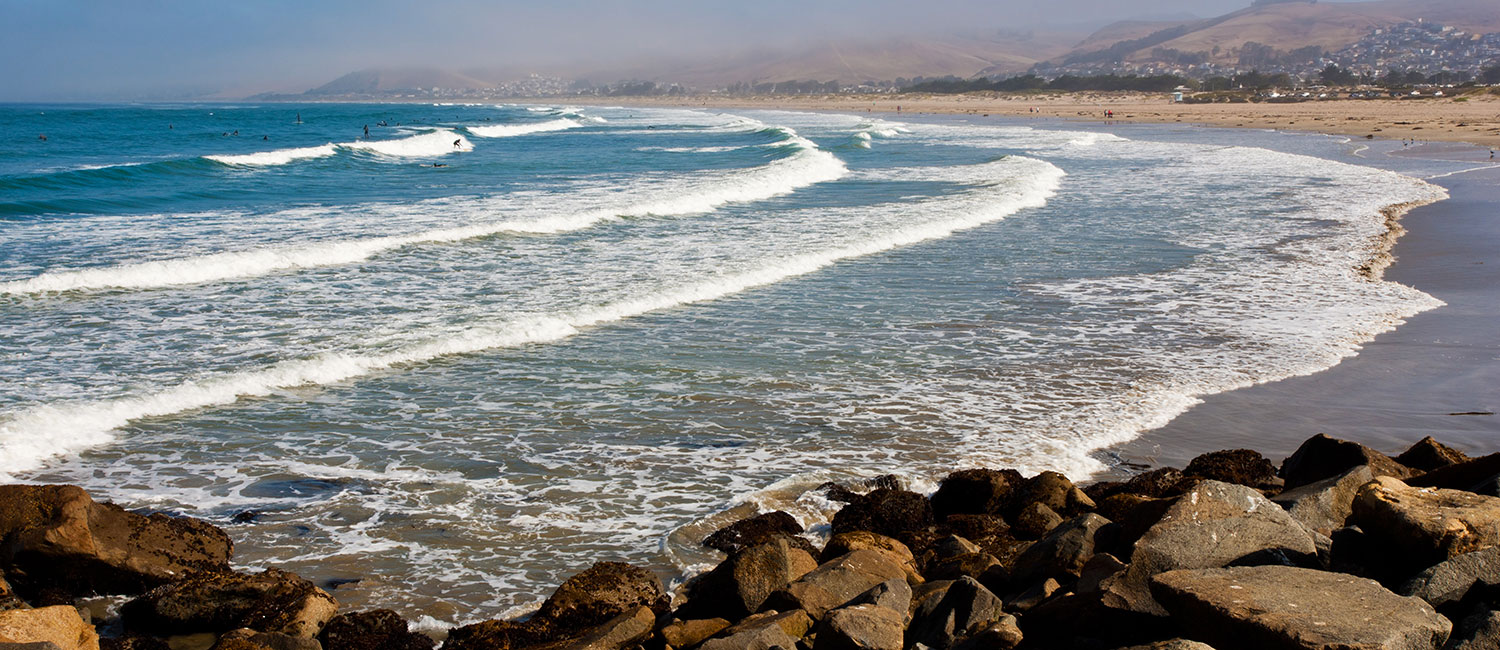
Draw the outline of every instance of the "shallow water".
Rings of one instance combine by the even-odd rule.
[[[1058,470],[1080,479],[1104,466],[1091,452],[1169,420],[1203,395],[1327,368],[1403,318],[1441,304],[1419,290],[1362,276],[1384,230],[1383,206],[1442,199],[1442,189],[1409,176],[1357,164],[1357,143],[1252,133],[1212,138],[1164,126],[1119,136],[1083,127],[923,122],[784,112],[409,104],[0,108],[0,419],[0,473],[13,480],[79,483],[126,506],[204,516],[231,531],[242,567],[280,566],[319,580],[350,580],[333,591],[347,607],[390,606],[435,625],[489,618],[534,604],[562,579],[598,559],[626,559],[672,577],[714,559],[694,542],[736,513],[775,506],[817,525],[832,505],[805,491],[823,482],[897,472],[920,489],[953,469],[978,465]]]

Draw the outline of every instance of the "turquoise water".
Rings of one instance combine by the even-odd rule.
[[[1385,228],[1384,206],[1442,199],[1442,188],[1393,172],[1262,146],[1278,135],[1241,135],[1237,143],[1186,140],[1168,128],[1120,136],[1096,130],[804,113],[550,106],[276,105],[0,106],[0,477],[80,484],[130,507],[204,516],[231,531],[242,567],[280,566],[326,582],[348,607],[390,606],[436,625],[488,618],[536,603],[560,580],[597,559],[626,559],[675,577],[714,559],[694,542],[722,521],[752,509],[786,508],[816,526],[834,506],[806,490],[823,482],[895,472],[920,489],[953,469],[979,465],[1062,470],[1080,479],[1104,466],[1093,452],[1171,419],[1202,395],[1327,368],[1403,318],[1441,304],[1420,291],[1363,275]],[[1355,144],[1321,143],[1306,152],[1350,151]]]

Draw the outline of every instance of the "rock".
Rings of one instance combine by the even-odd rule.
[[[341,614],[331,619],[322,630],[320,637],[324,650],[431,650],[435,642],[425,635],[411,632],[407,621],[394,611],[387,609],[380,609],[362,612]]]
[[[1079,576],[1084,566],[1096,552],[1096,547],[1108,545],[1110,535],[1115,534],[1116,528],[1110,521],[1096,514],[1088,513],[1069,520],[1055,528],[1045,536],[1030,546],[1016,558],[1011,574],[1012,581],[1021,584],[1028,584],[1047,578],[1057,578],[1069,581]]]
[[[102,593],[136,594],[195,572],[227,572],[232,543],[224,532],[201,520],[154,514],[148,517],[132,513],[112,504],[95,503],[81,487],[61,485],[0,485],[0,538],[6,541],[0,549],[0,565],[11,584],[24,595],[44,588],[58,588],[74,596]]]
[[[0,610],[23,608],[28,608],[30,605],[18,597],[14,592],[2,573],[0,573]]]
[[[850,489],[843,485],[830,481],[822,484],[813,490],[815,492],[821,492],[828,500],[843,503],[851,503],[859,499],[861,494]]]
[[[1415,488],[1395,478],[1380,476],[1357,491],[1349,522],[1357,525],[1373,538],[1399,549],[1404,558],[1418,566],[1432,565],[1457,555],[1500,543],[1500,498],[1482,496],[1456,490]]]
[[[813,621],[803,610],[793,610],[785,612],[766,612],[752,616],[726,630],[719,636],[703,643],[699,650],[770,650],[777,648],[792,650],[798,647],[797,640],[802,638],[812,629]]]
[[[903,567],[909,584],[920,584],[923,580],[912,552],[905,544],[893,538],[866,531],[857,531],[835,534],[826,544],[819,561],[821,565],[857,550],[875,550],[889,555]]]
[[[659,633],[666,645],[673,648],[686,648],[694,646],[728,628],[731,624],[728,620],[721,618],[676,620],[662,628]]]
[[[920,643],[932,648],[948,648],[957,641],[970,636],[998,622],[1004,614],[1001,600],[975,580],[965,577],[951,582],[915,602],[911,623],[906,632],[905,641],[907,646]]]
[[[669,610],[669,599],[656,575],[649,570],[618,562],[597,562],[588,569],[568,579],[546,600],[531,620],[563,632],[580,631],[597,626],[644,605],[659,615]]]
[[[1473,491],[1477,486],[1481,486],[1500,473],[1500,453],[1496,453],[1435,469],[1424,474],[1410,479],[1407,484],[1417,487],[1433,487]]]
[[[1105,580],[1122,572],[1127,568],[1126,564],[1110,553],[1097,553],[1086,562],[1073,589],[1078,593],[1091,593],[1099,591],[1101,585]]]
[[[30,609],[15,609],[0,611],[0,643],[28,644],[37,643],[51,643],[61,650],[99,650],[99,638],[93,627],[81,618],[76,608],[64,605]]]
[[[0,642],[0,650],[61,650],[57,645],[51,642],[43,641],[38,642],[18,643]]]
[[[977,579],[993,567],[1001,567],[1000,561],[990,554],[982,552],[974,552],[937,561],[930,565],[925,574],[927,578],[935,580],[952,580],[964,576],[972,577]]]
[[[829,611],[843,606],[875,586],[892,579],[906,579],[907,573],[897,558],[883,552],[870,549],[854,551],[821,565],[784,588],[775,592],[762,604],[762,608],[783,611],[798,609],[804,610],[815,620],[820,620]]]
[[[982,546],[984,540],[1009,535],[1010,527],[1002,516],[987,514],[955,514],[948,516],[938,528],[939,533],[946,533],[974,541]]]
[[[819,623],[813,650],[900,650],[904,647],[905,611],[897,611],[871,604],[861,604],[833,610]]]
[[[1152,579],[1152,593],[1195,638],[1203,638],[1222,650],[1247,649],[1350,649],[1427,650],[1439,648],[1450,633],[1451,624],[1420,599],[1397,596],[1371,580],[1343,574],[1283,566],[1258,566],[1223,569],[1178,570],[1159,574]]]
[[[1280,482],[1276,475],[1276,467],[1259,453],[1248,449],[1235,449],[1210,452],[1194,458],[1183,471],[1184,475],[1248,486],[1254,488],[1272,487]]]
[[[1059,472],[1045,471],[1026,480],[1016,491],[1011,501],[1010,509],[1006,514],[1013,520],[1025,508],[1034,504],[1041,504],[1062,516],[1070,516],[1093,507],[1093,500],[1088,498],[1086,494],[1076,488],[1068,478]],[[1089,500],[1080,502],[1080,497]]]
[[[935,560],[944,560],[965,555],[981,552],[981,548],[969,540],[957,535],[951,535],[937,541],[931,548],[930,552]]]
[[[1180,469],[1165,467],[1132,476],[1126,482],[1099,482],[1084,488],[1084,492],[1095,501],[1099,502],[1108,497],[1119,494],[1128,494],[1155,499],[1174,497],[1186,492],[1203,479],[1185,476]]]
[[[1444,467],[1458,464],[1471,460],[1468,456],[1458,451],[1440,443],[1430,436],[1426,436],[1394,459],[1406,467],[1424,472],[1428,472]]]
[[[581,637],[563,645],[561,650],[621,650],[635,646],[650,637],[656,621],[656,614],[649,606],[639,606],[633,610],[622,614],[594,628]]]
[[[102,650],[172,650],[165,640],[155,637],[138,635],[128,635],[126,636],[100,639],[100,646]]]
[[[1500,611],[1484,611],[1465,618],[1460,623],[1443,650],[1493,650],[1500,647]]]
[[[703,545],[731,555],[747,547],[769,542],[777,537],[802,538],[798,537],[804,529],[791,515],[782,511],[775,511],[761,514],[735,522],[718,530],[703,540]],[[811,555],[816,556],[817,552],[811,548],[811,544],[803,540],[805,550]]]
[[[910,610],[913,594],[911,587],[902,579],[893,579],[877,585],[849,602],[849,606],[868,604],[886,608],[903,614],[903,620]]]
[[[1455,556],[1428,568],[1410,579],[1396,591],[1402,595],[1418,597],[1438,608],[1461,601],[1476,583],[1500,584],[1500,547],[1491,547]]]
[[[556,640],[556,635],[549,626],[529,620],[525,621],[488,620],[451,629],[440,650],[514,650],[531,647]]]
[[[1390,476],[1404,479],[1411,475],[1410,470],[1384,454],[1357,443],[1332,438],[1323,434],[1318,434],[1303,443],[1293,455],[1284,461],[1280,472],[1287,490],[1341,474],[1359,465],[1368,465],[1373,475],[1380,476]]]
[[[1008,607],[1011,611],[1020,612],[1028,611],[1044,602],[1060,590],[1062,586],[1054,579],[1048,578],[1043,581],[1032,586],[1008,599]]]
[[[1170,507],[1176,503],[1175,498],[1156,498],[1127,493],[1117,493],[1109,496],[1100,501],[1097,513],[1120,526],[1114,546],[1106,550],[1120,557],[1128,557],[1136,541],[1150,528],[1160,521]]]
[[[1147,579],[1158,573],[1180,569],[1217,568],[1237,562],[1287,560],[1311,562],[1317,557],[1314,541],[1304,529],[1284,511],[1252,488],[1215,481],[1205,481],[1178,499],[1157,524],[1153,526],[1137,541],[1126,571],[1101,584],[1105,605],[1158,616],[1166,613],[1150,596]]]
[[[1016,617],[1009,615],[1003,615],[997,622],[971,636],[956,646],[954,650],[1010,650],[1020,645],[1024,639]]]
[[[732,620],[738,620],[760,609],[767,597],[817,568],[818,564],[807,552],[791,545],[785,537],[777,537],[771,542],[752,546],[732,555],[714,569],[691,584],[687,590],[689,600],[688,615],[700,617],[718,616]]]
[[[1063,522],[1063,518],[1052,509],[1043,503],[1035,502],[1021,509],[1015,516],[1015,524],[1012,528],[1014,534],[1025,539],[1036,539],[1041,537],[1058,525]]]
[[[845,506],[834,516],[831,527],[834,534],[857,531],[867,531],[898,538],[905,532],[926,530],[934,524],[933,512],[926,498],[918,493],[881,488],[876,490]]]
[[[198,632],[223,632],[239,628],[249,628],[263,632],[273,632],[313,639],[336,612],[337,602],[327,593],[294,574],[273,568],[254,575],[236,573],[202,574],[154,589],[126,603],[120,611],[127,628],[159,636]]]
[[[1200,642],[1183,639],[1174,639],[1143,645],[1130,646],[1118,650],[1216,650],[1211,646]]]
[[[260,632],[248,628],[234,629],[220,636],[209,650],[323,650],[321,645],[316,639],[297,637],[276,633]]]
[[[1358,490],[1375,478],[1368,466],[1362,465],[1335,476],[1287,490],[1270,499],[1286,509],[1291,516],[1309,530],[1328,537],[1335,530],[1343,527],[1351,512],[1353,500]]]
[[[1007,511],[1013,491],[1025,481],[1019,472],[1012,470],[971,469],[950,473],[942,482],[931,498],[931,505],[934,515],[939,518],[945,518],[957,514],[998,514]]]

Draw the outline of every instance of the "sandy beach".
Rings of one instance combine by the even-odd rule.
[[[1183,123],[1213,126],[1306,131],[1397,140],[1467,142],[1489,147],[1500,147],[1500,95],[1482,93],[1452,98],[1311,101],[1299,103],[1240,103],[1194,104],[1174,103],[1167,94],[1081,92],[1023,95],[988,93],[953,95],[909,94],[882,96],[844,95],[780,96],[700,96],[669,98],[629,97],[569,98],[574,103],[729,108],[754,108],[884,113],[957,114],[1078,120],[1117,123]],[[1105,111],[1114,111],[1112,118],[1105,118]]]

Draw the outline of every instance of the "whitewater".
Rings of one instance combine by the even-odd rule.
[[[955,469],[982,466],[1060,470],[1080,480],[1108,466],[1099,450],[1167,422],[1209,394],[1326,369],[1438,299],[1368,273],[1385,240],[1387,207],[1443,200],[1444,190],[1400,171],[1352,164],[1343,143],[1265,135],[1225,142],[1164,128],[1121,132],[962,118],[934,120],[771,112],[475,104],[315,105],[7,108],[3,128],[59,134],[0,162],[0,476],[9,481],[76,483],[130,508],[191,514],[227,527],[244,568],[276,566],[340,584],[334,595],[349,607],[394,606],[405,616],[455,624],[524,609],[533,597],[595,559],[620,558],[679,577],[712,560],[696,541],[727,517],[782,508],[817,531],[833,508],[812,487],[893,472],[921,488]],[[67,137],[99,119],[112,126],[88,141]]]

